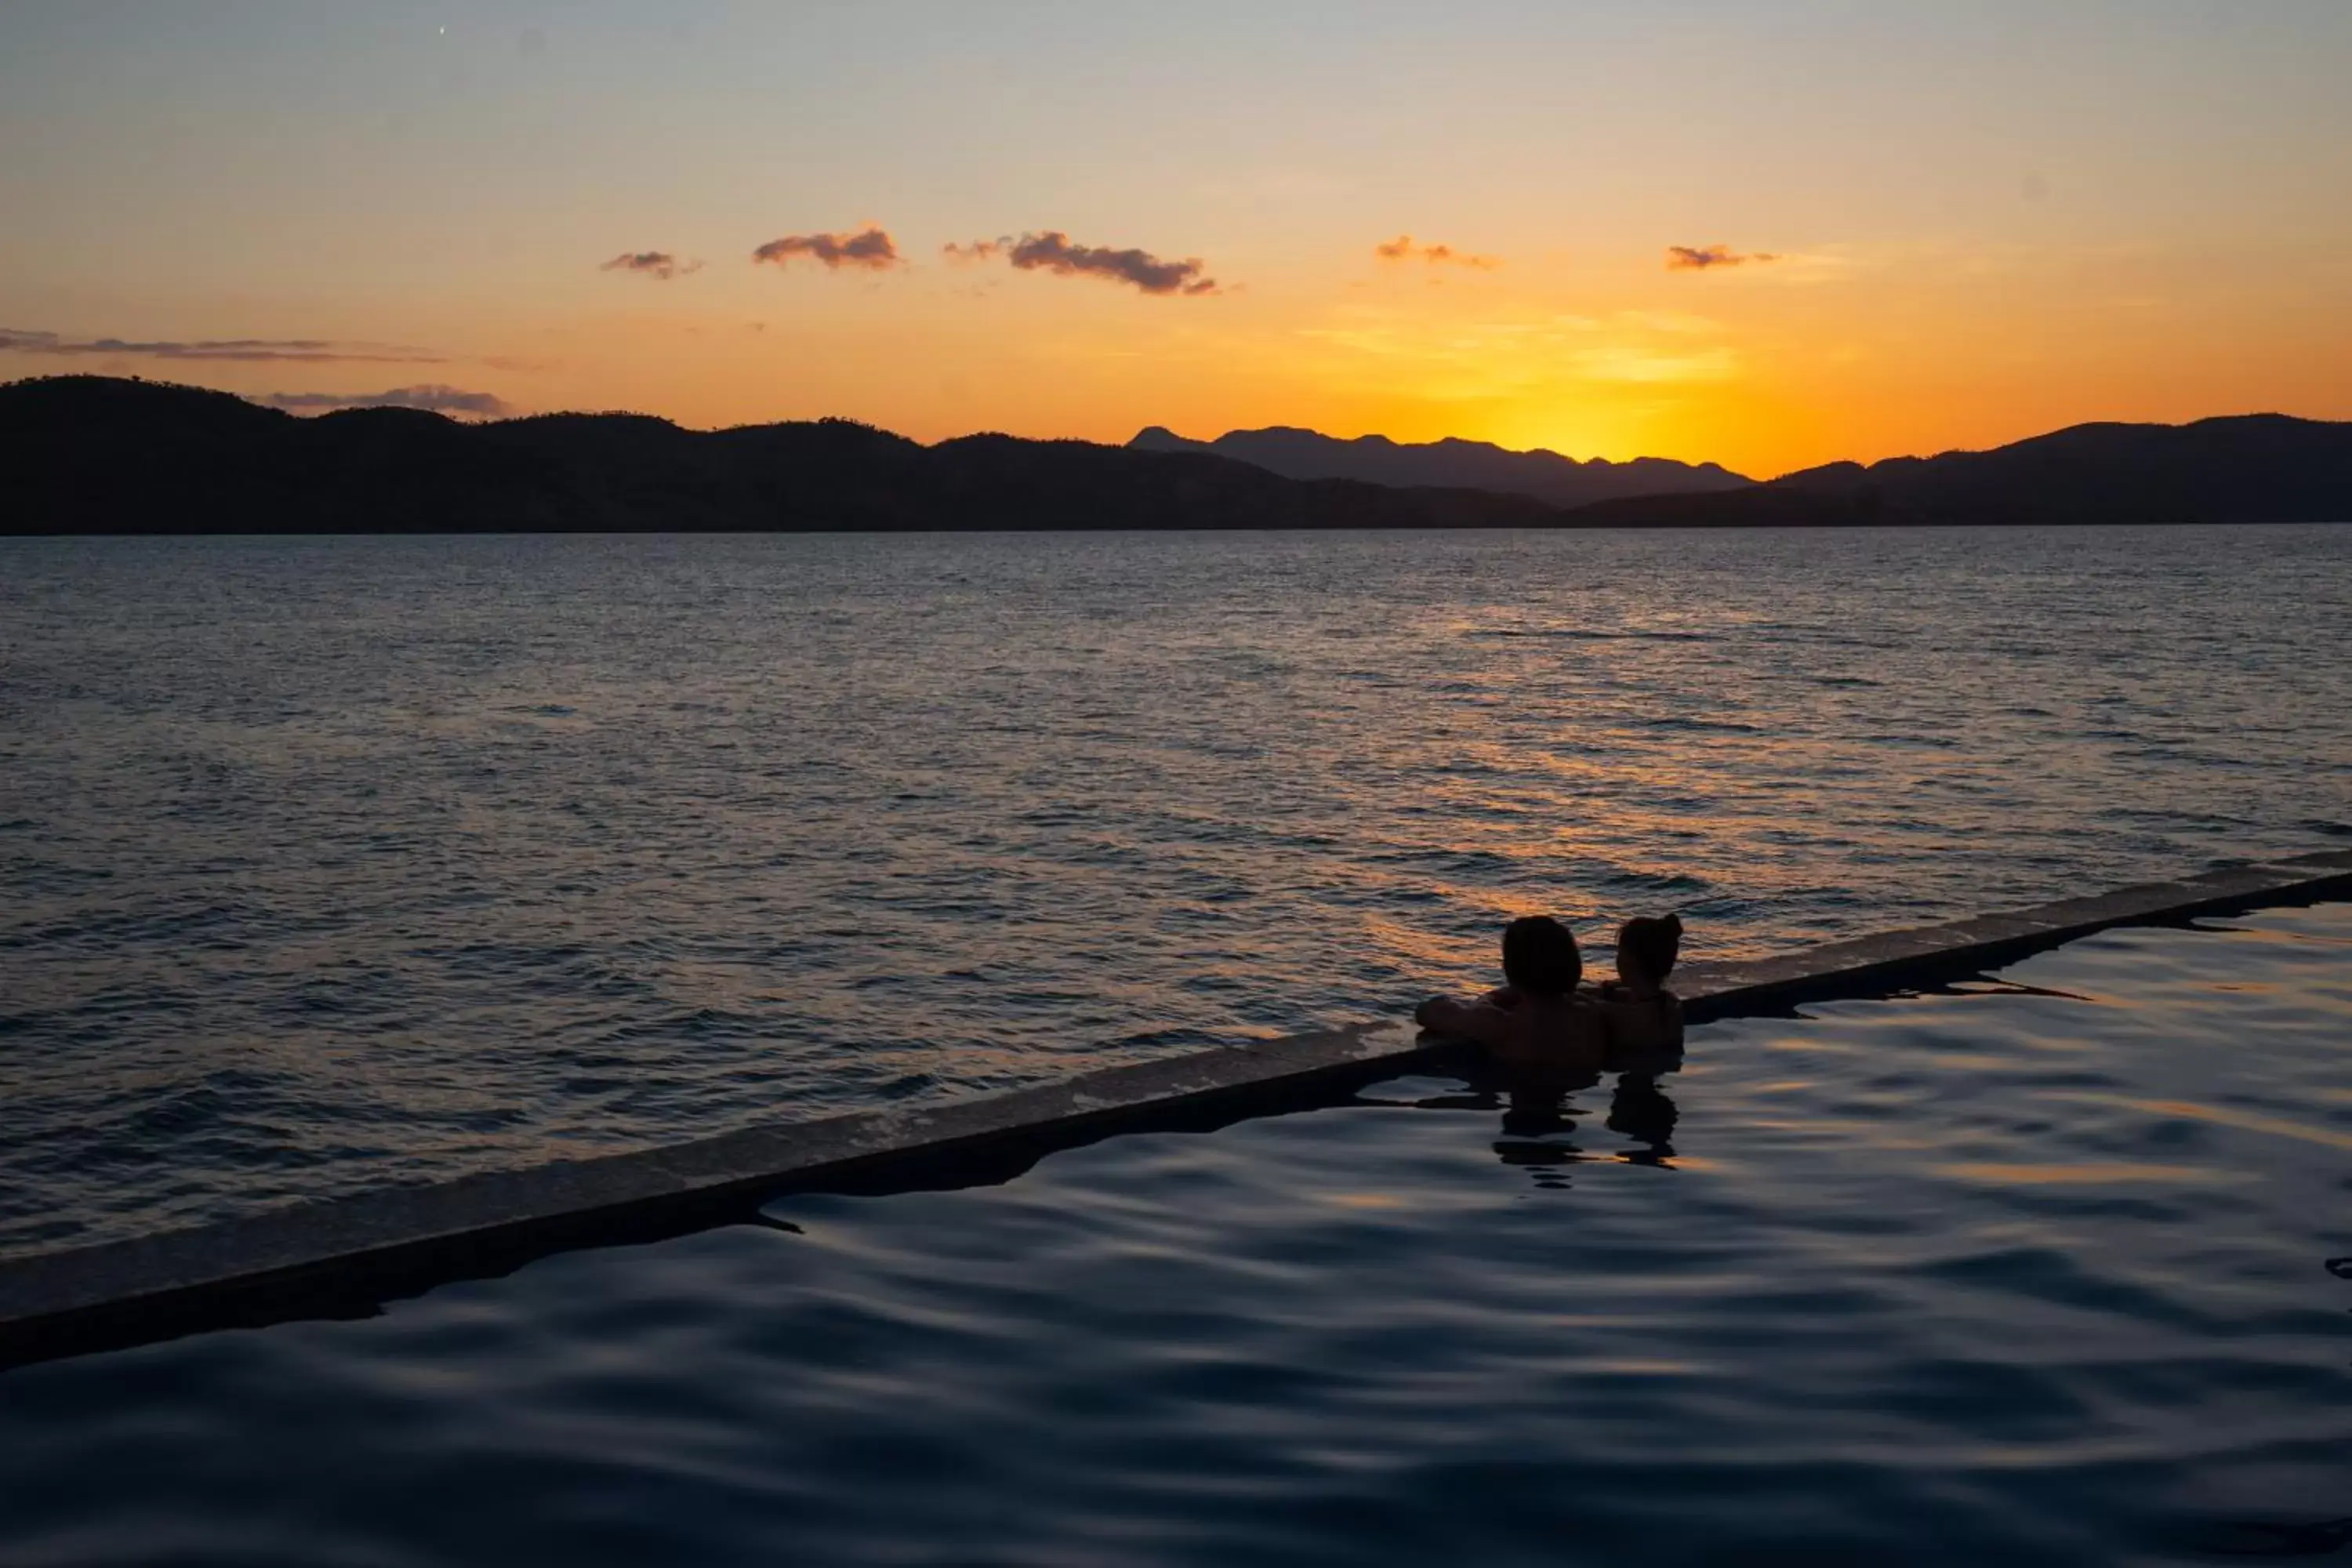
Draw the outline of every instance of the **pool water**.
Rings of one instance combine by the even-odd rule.
[[[766,1220],[647,1247],[578,1252],[394,1305],[381,1319],[222,1333],[0,1375],[0,1563],[2116,1563],[2352,1551],[2352,905],[2087,939],[1946,993],[1843,1002],[1696,1028],[1679,1070],[1608,1080],[1557,1101],[1455,1078],[1406,1078],[1329,1108],[1195,1134],[1121,1137],[1057,1155],[1000,1187],[773,1201]]]

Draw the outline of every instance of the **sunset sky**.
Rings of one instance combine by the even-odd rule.
[[[0,379],[81,369],[184,380],[318,408],[389,392],[465,410],[635,407],[699,426],[841,414],[930,439],[982,429],[1119,441],[1151,423],[1194,436],[1276,423],[1421,440],[1453,435],[1587,456],[1713,458],[1760,476],[1824,460],[1989,445],[2090,418],[2165,419],[2258,410],[2352,418],[2352,15],[2347,0],[1549,3],[833,4],[0,0]]]

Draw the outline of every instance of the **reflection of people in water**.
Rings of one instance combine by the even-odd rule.
[[[1591,1072],[1600,1068],[1609,1040],[1601,1008],[1578,990],[1583,966],[1572,933],[1551,917],[1535,916],[1511,921],[1502,936],[1502,963],[1507,986],[1475,1001],[1441,996],[1429,998],[1416,1011],[1416,1020],[1425,1028],[1477,1044],[1500,1065],[1526,1069]]]
[[[1612,1131],[1648,1146],[1643,1150],[1621,1156],[1635,1163],[1654,1163],[1674,1154],[1671,1139],[1679,1116],[1675,1102],[1660,1089],[1656,1073],[1628,1071],[1620,1075],[1605,1124]]]
[[[1499,1128],[1501,1135],[1491,1146],[1496,1156],[1504,1165],[1523,1168],[1538,1188],[1562,1190],[1570,1187],[1571,1168],[1599,1156],[1582,1151],[1576,1141],[1579,1131],[1571,1090],[1591,1085],[1591,1078],[1564,1083],[1557,1074],[1515,1072]]]
[[[1621,1073],[1606,1112],[1605,1128],[1639,1146],[1614,1150],[1580,1147],[1577,1092],[1595,1086],[1598,1074],[1571,1075],[1539,1069],[1499,1068],[1475,1101],[1492,1108],[1499,1093],[1503,1100],[1498,1138],[1492,1148],[1503,1164],[1528,1168],[1539,1187],[1565,1188],[1572,1166],[1595,1160],[1656,1165],[1670,1163],[1675,1152],[1671,1140],[1679,1116],[1675,1102],[1660,1088],[1660,1076],[1680,1066],[1680,1052],[1659,1053],[1639,1069]]]
[[[1465,1065],[1464,1089],[1412,1101],[1430,1110],[1501,1111],[1499,1135],[1491,1148],[1504,1164],[1526,1169],[1538,1186],[1553,1190],[1569,1187],[1571,1169],[1580,1163],[1612,1160],[1642,1164],[1665,1164],[1675,1152],[1670,1142],[1678,1116],[1675,1102],[1659,1088],[1659,1078],[1680,1067],[1681,1052],[1661,1052],[1620,1076],[1606,1117],[1606,1129],[1643,1146],[1612,1151],[1580,1144],[1580,1121],[1591,1113],[1577,1104],[1579,1092],[1597,1086],[1600,1074],[1506,1067],[1484,1060]]]

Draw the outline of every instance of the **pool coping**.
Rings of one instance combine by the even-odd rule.
[[[376,1313],[387,1302],[454,1279],[498,1276],[556,1250],[644,1241],[753,1217],[761,1202],[791,1191],[899,1191],[1007,1180],[1050,1152],[1120,1133],[1214,1126],[1319,1103],[1398,1073],[1437,1065],[1458,1047],[1393,1019],[1108,1068],[1003,1094],[762,1126],[658,1149],[566,1161],[280,1208],[247,1218],[0,1262],[0,1368],[230,1326]],[[1689,965],[1677,984],[1692,1021],[1787,1010],[1808,999],[1895,990],[1965,976],[2114,926],[2160,923],[2352,893],[2352,851],[2332,851],[2211,871],[2017,910],[1830,943],[1761,961]]]

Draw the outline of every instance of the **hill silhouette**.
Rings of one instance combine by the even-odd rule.
[[[1475,490],[1397,489],[1345,480],[1302,484],[1222,458],[982,434],[929,447],[853,421],[827,420],[695,432],[642,414],[558,414],[469,425],[412,408],[359,408],[301,418],[223,393],[139,380],[67,375],[0,384],[0,533],[393,532],[711,531],[721,531],[1305,528],[1441,528],[1545,524],[1552,510],[1525,498]]]
[[[1208,453],[1236,458],[1294,479],[1350,479],[1393,486],[1465,487],[1527,495],[1564,509],[1627,497],[1739,489],[1755,482],[1712,463],[1694,465],[1645,457],[1619,464],[1601,458],[1580,462],[1549,450],[1515,451],[1490,444],[1450,438],[1425,444],[1398,443],[1380,435],[1344,440],[1305,429],[1282,426],[1231,432],[1207,442],[1186,439],[1159,426],[1140,431],[1128,445],[1137,450]]]
[[[1714,491],[1621,497],[1563,510],[1528,495],[1470,488],[1405,488],[1358,479],[1292,479],[1217,453],[975,436],[928,446],[849,420],[795,422],[698,433],[643,414],[562,414],[470,424],[412,408],[355,408],[304,419],[220,392],[115,377],[60,376],[0,385],[0,533],[958,531],[1840,525],[2352,521],[2352,426],[2263,415],[2210,419],[2186,426],[2085,425],[1989,451],[1827,467]]]
[[[2311,421],[2275,414],[2208,418],[2184,426],[2103,423],[2077,426],[1990,450],[1887,459],[1874,464],[1840,463],[1790,474],[1745,490],[1718,494],[1629,498],[1580,509],[1574,519],[1584,525],[1714,527],[1804,524],[1856,525],[2173,523],[2352,521],[2352,423]]]

